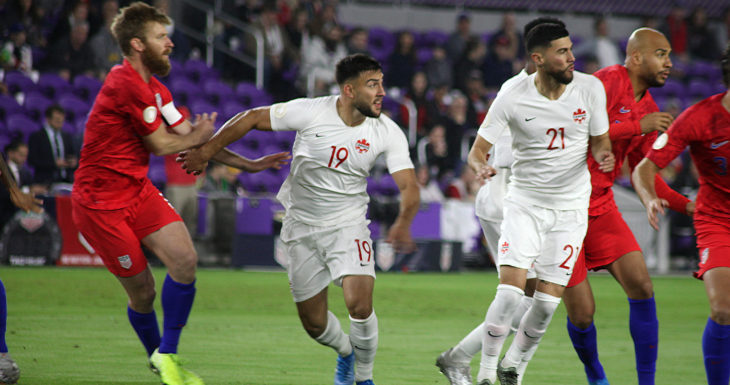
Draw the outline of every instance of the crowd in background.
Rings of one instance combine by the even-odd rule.
[[[334,64],[349,53],[371,54],[382,62],[389,97],[412,102],[416,110],[416,142],[411,143],[413,159],[417,161],[418,178],[423,190],[422,201],[441,201],[450,198],[472,201],[479,186],[472,172],[464,164],[464,153],[502,83],[522,69],[526,60],[521,29],[512,12],[504,12],[500,25],[487,28],[474,26],[468,13],[459,13],[452,30],[433,37],[427,45],[417,44],[420,34],[411,30],[392,31],[395,37],[392,49],[385,51],[373,45],[371,30],[338,21],[337,2],[317,0],[228,0],[221,3],[223,12],[260,31],[265,41],[265,88],[274,101],[328,94],[335,88]],[[90,76],[102,80],[112,66],[121,62],[122,56],[110,32],[111,21],[119,8],[132,2],[125,0],[0,0],[0,66],[5,73],[20,71],[36,79],[39,73],[54,73],[69,81],[78,76]],[[71,137],[62,131],[64,110],[56,106],[46,111],[42,138],[15,136],[3,150],[21,168],[36,175],[22,178],[27,187],[37,192],[48,192],[53,184],[71,182],[80,150],[80,137]],[[730,9],[711,27],[703,8],[688,10],[676,5],[666,18],[644,18],[638,26],[647,26],[663,31],[672,44],[675,68],[670,78],[682,81],[688,64],[694,61],[715,62],[730,39]],[[596,16],[593,36],[573,36],[577,70],[591,73],[603,67],[623,62],[625,40],[618,41],[611,38],[607,18]],[[167,30],[176,45],[172,57],[179,62],[200,57],[203,49],[175,27],[180,23],[202,30],[206,28],[199,12],[184,7]],[[216,42],[236,51],[251,55],[255,54],[255,41],[232,25],[218,21],[215,28]],[[199,184],[210,190],[238,194],[245,193],[236,174],[224,168],[214,168]],[[681,157],[664,175],[681,190],[691,194],[696,184],[688,157]],[[216,54],[215,66],[221,77],[231,82],[251,80],[252,71],[222,54]],[[409,123],[409,113],[402,104],[384,110],[405,129]],[[670,100],[662,108],[676,115],[687,107],[679,101]],[[26,164],[16,153],[26,139],[31,156]],[[169,11],[168,0],[154,0],[151,4]],[[42,152],[45,156],[46,167],[33,157]],[[8,89],[0,82],[0,94],[9,94]]]

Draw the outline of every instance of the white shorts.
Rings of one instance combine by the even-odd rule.
[[[507,265],[527,269],[533,265],[538,279],[564,286],[568,283],[571,275],[586,233],[588,220],[587,209],[569,210],[557,210],[519,203],[507,198],[504,202],[504,218],[501,229],[501,236],[499,240],[499,265]]]
[[[487,242],[487,247],[490,254],[494,258],[494,262],[497,267],[498,278],[500,273],[499,264],[499,255],[497,246],[500,238],[501,228],[501,221],[489,221],[480,218],[479,220],[485,237]],[[534,268],[531,266],[527,273],[527,279],[531,279],[536,278],[536,274]]]
[[[283,223],[280,238],[289,257],[289,262],[287,268],[292,295],[295,302],[301,302],[313,297],[327,287],[333,280],[336,285],[341,286],[343,277],[349,275],[366,275],[375,277],[374,262],[375,253],[373,249],[368,226],[369,220],[353,225],[341,225],[337,227],[326,227],[312,226],[292,220]]]

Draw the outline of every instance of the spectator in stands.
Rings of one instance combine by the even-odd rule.
[[[322,30],[323,36],[314,36],[308,50],[302,52],[302,65],[300,69],[300,80],[303,85],[305,93],[310,96],[316,96],[325,94],[329,92],[331,87],[335,85],[335,74],[334,70],[336,63],[347,55],[347,50],[343,41],[343,32],[341,27],[336,24],[328,24]]]
[[[337,18],[337,12],[335,3],[330,1],[322,3],[321,7],[314,6],[313,8],[314,14],[310,26],[310,35],[315,36],[326,37],[328,31],[332,25],[339,25]]]
[[[21,24],[24,28],[26,35],[26,41],[32,46],[44,47],[46,44],[46,40],[42,32],[43,22],[43,18],[45,14],[45,9],[37,4],[37,1],[31,0],[8,0],[6,6],[5,20],[0,19],[0,36],[6,36],[6,32],[3,28],[10,27],[17,23]]]
[[[264,75],[265,79],[265,87],[273,96],[275,100],[288,100],[291,96],[291,86],[284,76],[291,64],[299,61],[299,53],[294,49],[284,28],[278,24],[277,9],[274,3],[266,3],[262,9],[257,21],[252,25],[261,32],[265,42],[264,48],[265,60]],[[246,46],[250,48],[256,48],[255,41],[249,41]]]
[[[512,48],[512,44],[507,37],[501,36],[494,41],[493,49],[489,53],[484,60],[482,69],[484,74],[484,83],[488,90],[497,91],[505,81],[513,76],[515,67],[519,67],[516,63],[517,59],[515,55],[516,51]]]
[[[456,29],[450,35],[445,46],[447,57],[454,61],[462,57],[467,45],[467,42],[472,38],[470,18],[468,14],[462,12],[457,18]]]
[[[444,198],[444,195],[439,186],[431,177],[430,171],[428,165],[416,165],[416,177],[420,193],[420,199],[421,203],[443,202]]]
[[[470,73],[475,70],[482,70],[487,51],[485,43],[479,38],[475,36],[467,41],[465,48],[461,57],[459,58],[454,67],[454,88],[466,93],[466,80]]]
[[[26,33],[24,25],[20,23],[15,23],[10,28],[10,34],[9,38],[2,46],[0,50],[0,66],[7,71],[20,71],[29,74],[33,69],[32,49],[26,40]]]
[[[295,11],[294,15],[286,26],[286,30],[288,34],[289,39],[293,46],[300,54],[308,49],[309,44],[311,40],[311,36],[308,28],[309,18],[308,12],[305,8],[301,7]]]
[[[685,10],[680,3],[675,2],[672,7],[669,14],[665,20],[663,25],[660,29],[669,40],[674,54],[680,57],[684,57],[687,53],[688,31],[688,24],[685,18]]]
[[[428,83],[427,77],[423,71],[416,71],[411,79],[410,84],[404,98],[411,101],[416,109],[416,127],[418,139],[426,135],[426,131],[428,103],[427,97]],[[402,105],[401,108],[401,114],[404,125],[409,126],[410,119],[407,108]]]
[[[29,164],[34,168],[34,182],[48,186],[59,183],[73,183],[73,174],[78,164],[78,157],[72,145],[72,139],[70,135],[62,130],[65,119],[65,112],[59,105],[52,105],[46,109],[43,128],[31,134],[29,138]]]
[[[468,107],[468,101],[465,95],[457,90],[450,92],[450,101],[447,115],[443,122],[446,129],[446,140],[448,147],[448,151],[452,159],[453,164],[457,164],[462,161],[461,151],[462,141],[470,130],[476,129],[479,125],[476,121],[476,117],[469,114]]]
[[[417,64],[416,53],[414,45],[414,35],[409,31],[405,30],[398,33],[395,48],[388,59],[387,71],[386,76],[387,82],[386,87],[391,88],[391,87],[404,88],[409,86],[412,77]]]
[[[45,69],[51,71],[57,72],[63,78],[70,82],[76,75],[94,76],[93,72],[94,66],[93,62],[94,54],[88,42],[89,25],[85,23],[81,23],[73,26],[70,34],[67,38],[57,41],[51,49],[46,58]]]
[[[244,191],[238,178],[241,171],[235,168],[227,166],[223,164],[214,162],[211,162],[207,169],[205,179],[200,190],[211,195],[222,196],[229,196],[233,197],[238,195]]]
[[[23,193],[31,193],[32,173],[26,165],[26,161],[28,156],[28,145],[22,141],[22,135],[18,135],[5,146],[4,150],[7,160],[7,166],[17,185]],[[13,216],[18,210],[11,200],[10,193],[7,189],[0,189],[0,232],[4,226]],[[36,193],[42,193],[38,189],[34,189]]]
[[[499,43],[505,46],[500,49],[506,50],[505,54],[512,58],[520,58],[524,57],[524,47],[523,38],[519,30],[516,25],[516,20],[514,12],[507,12],[503,15],[501,28],[492,35],[489,41],[488,48],[492,52]]]
[[[446,84],[436,84],[433,88],[432,97],[427,102],[427,125],[431,126],[442,123],[446,116],[447,116],[450,102],[449,92],[451,88]]]
[[[618,44],[609,35],[608,21],[602,15],[594,19],[594,34],[593,38],[587,40],[574,49],[574,57],[581,58],[591,56],[595,57],[598,61],[599,67],[604,68],[613,65],[622,63],[622,57]]]
[[[583,64],[581,69],[575,68],[585,73],[592,74],[597,71],[601,68],[597,58],[592,55],[588,55],[583,58]]]
[[[180,215],[190,234],[194,237],[197,233],[198,203],[198,176],[190,174],[183,170],[180,164],[176,162],[177,154],[169,154],[164,156],[164,165],[166,180],[164,195]],[[181,105],[178,109],[185,119],[190,119],[191,114],[188,108]]]
[[[430,175],[434,175],[440,181],[451,177],[455,166],[453,158],[448,151],[448,146],[446,140],[446,130],[443,125],[437,124],[432,127],[427,137],[428,143],[425,148],[426,156],[426,163],[429,167]]]
[[[687,40],[688,50],[692,59],[698,59],[708,61],[713,61],[720,57],[719,53],[723,51],[720,49],[716,39],[716,32],[709,26],[705,9],[701,6],[697,6],[692,12],[689,17]]]
[[[90,43],[91,50],[94,54],[94,61],[95,71],[100,79],[103,79],[113,65],[121,63],[122,53],[111,32],[111,24],[118,11],[119,7],[117,0],[105,0],[102,5],[102,9],[103,25],[97,33],[91,38]]]
[[[432,50],[432,56],[425,65],[425,70],[429,85],[445,85],[450,88],[453,83],[453,77],[452,72],[453,68],[449,58],[444,47],[439,45],[435,45]]]
[[[348,46],[348,54],[356,54],[358,53],[367,55],[372,56],[369,49],[368,44],[369,33],[367,29],[361,27],[357,27],[352,29],[349,34],[347,48]]]
[[[89,6],[87,0],[73,0],[65,3],[70,4],[69,8],[64,10],[56,25],[48,39],[48,45],[52,47],[57,43],[69,37],[74,26],[81,25],[86,25],[87,29],[89,28]]]
[[[485,117],[489,105],[488,92],[484,85],[484,83],[481,71],[476,70],[471,72],[467,78],[466,89],[466,94],[468,105],[468,116],[474,116],[474,122],[478,123],[482,122]]]
[[[474,202],[476,194],[480,187],[481,183],[472,169],[465,164],[464,164],[460,171],[459,177],[452,180],[450,184],[447,186],[445,194],[446,198],[453,199],[457,199],[469,202]]]
[[[175,46],[170,56],[180,61],[186,61],[190,56],[191,52],[191,48],[189,40],[185,34],[179,32],[179,30],[175,28],[175,20],[171,17],[170,19],[171,23],[165,26],[168,35],[172,40]],[[159,9],[164,13],[171,15],[170,11],[169,0],[154,0],[154,6]]]
[[[727,46],[730,41],[730,7],[724,9],[718,28],[717,27],[716,31],[717,38],[716,39],[718,45],[722,50]]]

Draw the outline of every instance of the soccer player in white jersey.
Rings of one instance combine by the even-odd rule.
[[[477,380],[480,385],[494,385],[498,376],[502,385],[518,384],[517,368],[540,341],[558,305],[573,268],[587,228],[587,212],[591,188],[590,177],[586,162],[589,150],[604,172],[613,170],[614,162],[608,132],[605,91],[601,82],[592,76],[574,71],[574,59],[569,33],[562,25],[540,24],[529,32],[526,39],[526,48],[537,68],[537,72],[520,81],[497,97],[486,120],[481,126],[468,158],[469,165],[484,179],[495,171],[487,165],[486,154],[505,129],[511,129],[514,160],[507,194],[504,200],[504,216],[499,243],[500,284],[485,317],[482,367]],[[498,357],[508,332],[512,316],[524,293],[527,269],[533,266],[539,280],[532,305],[522,319],[514,339],[502,360],[498,362]]]
[[[289,256],[288,272],[292,294],[303,326],[310,336],[320,343],[334,349],[338,354],[334,383],[345,385],[372,385],[373,363],[378,341],[378,322],[371,303],[375,277],[373,251],[366,214],[369,198],[366,192],[367,178],[378,156],[382,153],[401,194],[400,213],[389,231],[387,241],[392,243],[396,250],[413,249],[410,226],[419,204],[419,191],[405,135],[391,119],[381,113],[384,91],[381,65],[369,56],[358,54],[344,58],[337,64],[336,75],[341,94],[311,99],[300,99],[245,111],[230,119],[208,143],[184,155],[184,167],[190,172],[200,172],[213,155],[251,130],[296,130],[291,170],[277,197],[286,209],[281,235]],[[350,336],[344,333],[337,318],[327,307],[327,288],[332,281],[342,287],[350,318]]]
[[[512,136],[509,130],[504,130],[501,135],[492,146],[490,160],[495,172],[480,189],[477,194],[475,202],[475,210],[480,222],[490,253],[494,259],[495,264],[499,267],[498,254],[498,243],[500,236],[503,217],[503,201],[507,191],[509,178],[511,174],[511,166],[514,161],[511,148]],[[442,353],[438,358],[436,364],[452,385],[471,385],[472,381],[469,363],[476,354],[482,351],[482,338],[484,331],[482,322],[461,340],[457,345]],[[510,333],[516,332],[522,317],[532,304],[532,298],[537,282],[535,271],[531,268],[527,273],[527,279],[523,295],[517,308],[514,313],[510,327]],[[498,93],[503,93],[536,71],[535,63],[528,59],[524,68],[517,74],[503,83]],[[551,17],[538,17],[523,26],[523,36],[527,36],[532,29],[541,24],[550,23],[565,27],[564,23],[559,19]],[[518,368],[519,384],[532,354],[528,354]]]

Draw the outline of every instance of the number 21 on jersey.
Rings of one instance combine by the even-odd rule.
[[[565,149],[564,128],[560,127],[561,128],[550,128],[546,131],[546,135],[549,137],[550,141],[547,148],[548,150],[552,150]],[[559,143],[558,140],[558,135],[559,137]]]

